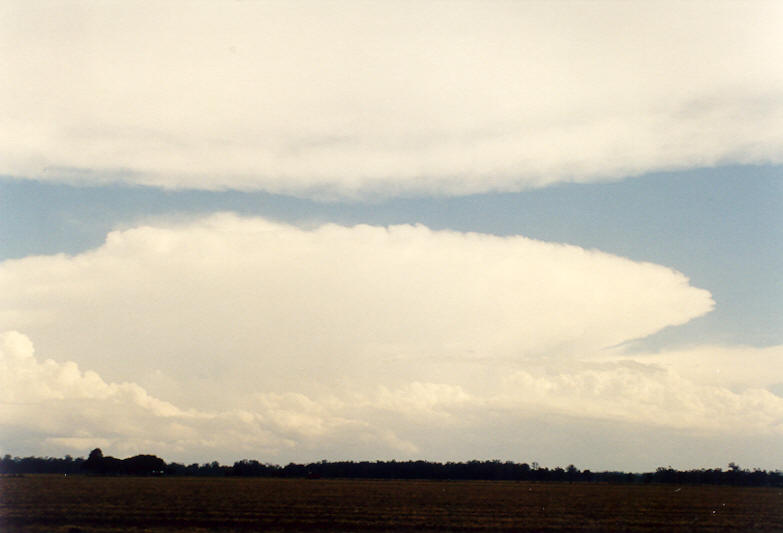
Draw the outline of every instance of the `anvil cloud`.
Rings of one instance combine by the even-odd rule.
[[[524,420],[548,412],[678,428],[706,414],[689,400],[699,396],[720,401],[707,410],[738,419],[760,405],[764,408],[743,423],[756,431],[770,431],[764,421],[779,414],[781,400],[767,391],[736,393],[720,387],[704,388],[660,367],[622,361],[609,347],[706,314],[714,305],[708,291],[692,287],[685,276],[670,269],[576,247],[524,238],[430,230],[424,226],[348,227],[329,224],[307,229],[254,218],[220,214],[185,222],[149,225],[111,232],[102,247],[76,255],[34,256],[0,263],[0,290],[4,295],[0,316],[5,327],[25,333],[6,333],[3,364],[7,366],[3,423],[28,436],[39,431],[54,445],[80,447],[90,440],[119,447],[149,447],[174,453],[182,450],[241,454],[260,449],[275,456],[332,446],[342,451],[412,455],[428,449],[419,429],[404,428],[406,423],[468,429],[488,417],[510,416]],[[615,362],[588,364],[582,361],[602,354]],[[37,361],[29,339],[34,339],[47,361]]]
[[[0,266],[0,290],[4,295],[0,316],[6,327],[28,333],[50,357],[68,359],[79,353],[79,362],[113,379],[152,380],[153,371],[184,381],[208,381],[217,385],[216,396],[226,398],[232,391],[273,390],[306,383],[335,386],[346,380],[402,379],[412,374],[421,380],[424,372],[444,373],[442,359],[466,360],[488,358],[517,361],[540,358],[561,358],[590,353],[685,322],[713,309],[709,292],[689,285],[687,277],[666,267],[632,261],[596,251],[524,238],[441,231],[407,225],[387,227],[326,225],[309,230],[259,219],[223,214],[176,225],[142,226],[109,234],[103,247],[74,256],[39,256],[7,261]]]
[[[652,171],[732,163],[782,163],[783,154],[783,32],[779,31],[783,8],[779,2],[727,3],[703,2],[608,3],[521,2],[431,3],[427,2],[294,4],[282,2],[206,3],[11,3],[1,8],[0,59],[6,81],[0,91],[0,174],[26,178],[92,183],[121,181],[174,188],[257,190],[332,198],[360,198],[368,195],[455,194],[526,189],[560,182],[616,179]]]

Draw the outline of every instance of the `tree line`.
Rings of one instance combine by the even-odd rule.
[[[677,470],[670,467],[659,467],[654,472],[636,473],[613,471],[593,472],[587,469],[581,470],[574,466],[549,468],[527,463],[502,462],[498,460],[457,462],[405,461],[323,461],[306,464],[290,463],[284,466],[245,459],[235,462],[232,466],[222,465],[217,462],[187,465],[174,462],[168,463],[153,455],[139,455],[123,459],[103,455],[100,449],[94,449],[87,458],[15,457],[6,454],[0,461],[0,474],[9,475],[38,474],[82,474],[105,475],[247,477],[308,478],[403,479],[464,480],[491,480],[555,482],[642,483],[709,484],[750,486],[783,486],[783,471],[747,470],[731,462],[727,468]]]

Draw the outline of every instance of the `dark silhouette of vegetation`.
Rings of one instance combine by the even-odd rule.
[[[39,457],[27,457],[23,458],[6,455],[0,460],[0,473],[5,474],[74,474],[83,473],[82,466],[85,460],[82,458],[74,458],[67,454],[65,458]]]
[[[161,459],[152,455],[138,455],[122,460],[109,456],[103,456],[102,452],[99,448],[95,448],[90,454],[87,460],[83,462],[81,466],[83,470],[90,474],[113,475],[135,475],[139,476],[150,475],[164,475],[166,468],[166,463]]]
[[[102,454],[101,449],[94,449],[87,458],[15,457],[7,455],[0,460],[0,474],[10,475],[55,473],[64,474],[129,475],[140,476],[159,475],[174,476],[311,478],[474,480],[504,480],[508,481],[630,483],[707,484],[745,486],[783,486],[783,471],[744,470],[732,462],[727,469],[698,469],[682,471],[667,467],[658,467],[655,472],[638,473],[580,470],[574,466],[550,468],[525,463],[503,462],[498,460],[438,463],[426,461],[323,461],[306,464],[291,463],[283,466],[246,459],[235,462],[233,466],[221,465],[216,461],[200,464],[167,463],[153,455],[139,455],[122,460]]]

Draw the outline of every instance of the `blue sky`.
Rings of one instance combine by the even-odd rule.
[[[783,168],[774,166],[730,166],[650,174],[632,179],[596,184],[565,184],[531,191],[434,198],[400,198],[361,202],[323,202],[262,192],[212,191],[162,191],[156,188],[122,185],[81,187],[4,178],[0,185],[2,208],[2,259],[38,254],[79,253],[102,244],[108,231],[151,217],[192,216],[224,211],[269,218],[290,223],[334,222],[347,225],[422,224],[431,228],[506,235],[517,235],[597,249],[633,259],[663,264],[685,273],[694,285],[709,289],[718,304],[713,312],[680,327],[668,329],[645,339],[640,345],[659,349],[668,345],[710,342],[770,346],[783,343],[783,286],[780,275],[783,270]]]
[[[504,459],[601,469],[746,465],[778,469],[783,462],[783,247],[783,42],[781,3],[485,3],[207,3],[108,4],[87,2],[6,4],[0,14],[0,59],[13,81],[0,88],[0,447],[1,453],[81,456],[98,445],[111,454],[153,453],[177,461],[256,459],[278,463],[327,459]]]

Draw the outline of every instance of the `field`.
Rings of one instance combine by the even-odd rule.
[[[191,531],[309,531],[329,529],[339,531],[435,531],[524,530],[545,531],[570,530],[601,531],[739,531],[756,530],[783,531],[783,489],[716,486],[629,485],[464,481],[403,481],[274,479],[254,478],[142,478],[30,475],[0,478],[0,529],[4,532],[100,532],[133,530],[154,532]]]

